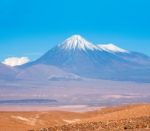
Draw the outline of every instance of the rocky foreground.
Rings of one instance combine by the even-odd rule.
[[[101,131],[110,130],[115,131],[130,130],[150,130],[150,104],[141,104],[139,105],[128,105],[124,106],[101,109],[95,111],[81,112],[58,111],[38,112],[0,112],[0,131]]]
[[[95,131],[112,130],[116,131],[119,130],[117,131],[126,130],[140,130],[144,129],[146,130],[150,130],[150,117],[139,117],[141,118],[125,119],[120,120],[116,121],[118,120],[114,121],[112,120],[105,122],[100,121],[98,122],[89,122],[83,123],[69,124],[61,126],[57,126],[46,128],[42,128],[38,130],[28,130],[31,131]]]

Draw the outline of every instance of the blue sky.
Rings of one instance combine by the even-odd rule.
[[[113,43],[123,48],[144,53],[150,56],[150,0],[88,0],[0,0],[0,60],[13,56],[19,57],[26,56],[32,59],[35,59],[39,57],[48,50],[55,45],[61,42],[68,37],[74,34],[81,34],[81,35],[94,43],[100,44],[107,43]]]

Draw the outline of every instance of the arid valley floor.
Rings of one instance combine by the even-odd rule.
[[[0,111],[0,131],[91,131],[112,130],[117,130],[119,131],[124,130],[128,130],[128,129],[132,130],[136,129],[137,130],[150,130],[150,104],[134,104],[132,105],[115,106],[99,109],[98,109],[91,111],[86,111],[76,112],[64,110],[53,110],[55,109],[48,111]]]

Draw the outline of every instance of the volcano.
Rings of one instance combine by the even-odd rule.
[[[40,65],[53,66],[58,68],[66,72],[72,73],[77,75],[81,77],[84,77],[98,79],[118,80],[125,81],[133,81],[150,82],[150,57],[147,56],[141,53],[129,51],[116,46],[117,45],[111,44],[105,44],[97,45],[90,42],[83,38],[82,36],[78,35],[73,35],[60,44],[57,45],[51,49],[41,57],[35,61],[29,63],[22,66],[22,68],[30,68],[36,65]]]

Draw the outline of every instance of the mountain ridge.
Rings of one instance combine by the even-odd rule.
[[[36,61],[26,64],[22,66],[24,68],[29,67],[35,65],[42,64],[46,65],[55,66],[67,72],[69,72],[77,75],[83,77],[101,79],[131,81],[146,81],[150,82],[150,57],[147,56],[143,54],[129,51],[126,50],[116,46],[112,44],[104,45],[100,47],[97,46],[89,42],[82,37],[78,35],[74,35],[67,39],[65,41],[51,49],[46,53],[38,59]]]
[[[60,44],[57,45],[51,49],[38,59],[23,65],[12,68],[18,70],[14,77],[19,80],[21,79],[30,80],[49,80],[55,76],[54,80],[55,79],[60,80],[70,80],[69,77],[73,80],[77,80],[83,77],[87,78],[111,80],[124,81],[150,82],[150,57],[138,52],[133,52],[120,48],[113,44],[109,44],[95,45],[85,39],[81,36],[77,35],[73,35]]]

